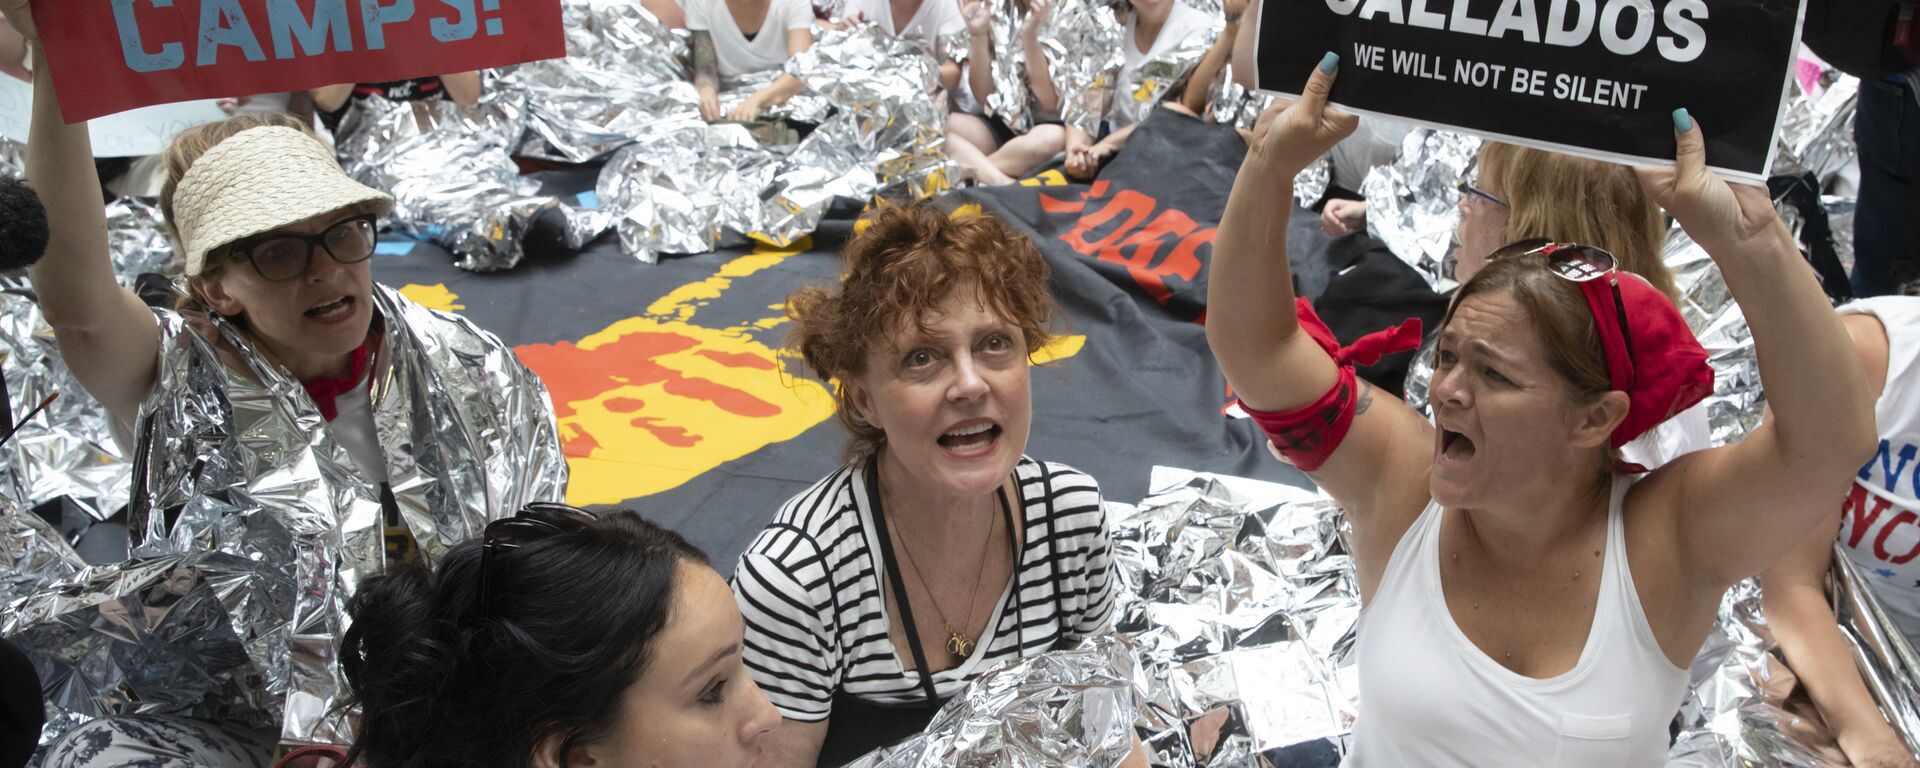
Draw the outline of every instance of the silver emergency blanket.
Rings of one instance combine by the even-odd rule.
[[[1481,142],[1477,137],[1420,127],[1403,138],[1398,156],[1391,165],[1374,168],[1363,181],[1360,190],[1367,203],[1368,234],[1386,243],[1392,252],[1415,269],[1437,293],[1449,291],[1458,284],[1453,277],[1453,238],[1458,219],[1458,185],[1477,155]]]
[[[850,763],[849,768],[947,768],[955,765],[1048,768],[1052,766],[1115,767],[1131,753],[1136,715],[1135,686],[1140,676],[1125,640],[1108,635],[1090,640],[1080,649],[1057,652],[1001,665],[979,677],[940,710],[923,734]]]
[[[1720,768],[1724,766],[1789,766],[1810,768],[1846,764],[1832,734],[1808,700],[1792,696],[1797,680],[1783,660],[1762,612],[1760,587],[1751,579],[1733,587],[1723,599],[1715,629],[1692,666],[1693,685],[1680,713],[1683,728],[1669,756],[1668,768]],[[1899,629],[1888,618],[1866,583],[1843,553],[1835,551],[1829,584],[1829,599],[1869,691],[1911,750],[1920,753],[1920,659]]]
[[[1109,5],[1099,0],[1056,0],[1050,12],[1049,24],[1041,32],[1041,43],[1047,56],[1050,76],[1061,97],[1061,118],[1066,125],[1098,138],[1101,121],[1106,117],[1106,96],[1117,89],[1116,79],[1123,61],[1123,28]]]
[[[1223,25],[1216,2],[1208,15],[1213,23],[1207,34],[1191,35],[1171,50],[1144,60],[1124,82],[1119,81],[1124,61],[1125,30],[1108,6],[1089,0],[1062,0],[1052,12],[1052,23],[1043,31],[1052,77],[1063,99],[1062,118],[1065,123],[1098,138],[1102,119],[1124,118],[1114,124],[1136,124],[1146,118],[1177,81],[1192,70],[1212,45]],[[1055,58],[1056,49],[1066,55]]]
[[[51,585],[67,578],[85,566],[84,561],[52,526],[32,512],[10,501],[0,501],[0,608],[16,600],[37,593]]]
[[[343,742],[348,736],[346,716],[332,711],[340,701],[333,650],[347,623],[343,605],[358,581],[383,567],[386,555],[380,490],[366,479],[300,385],[233,326],[215,319],[203,330],[175,312],[157,311],[164,341],[155,392],[143,406],[136,454],[146,464],[129,513],[134,561],[82,573],[15,606],[0,628],[45,669],[62,663],[85,667],[84,686],[49,678],[49,706],[66,726],[109,712],[224,713],[245,723],[260,717],[290,740]],[[383,286],[373,296],[384,328],[372,388],[374,426],[397,510],[425,557],[432,558],[528,501],[561,499],[567,475],[546,390],[502,342],[460,317],[425,309]],[[165,647],[171,666],[154,667],[149,653],[115,654],[118,632],[84,632],[99,603],[150,591],[181,563],[196,568],[218,598],[192,626],[229,626],[218,646]],[[245,367],[238,371],[223,362],[215,343]],[[50,727],[43,744],[65,732]]]
[[[664,253],[696,253],[753,240],[782,247],[812,232],[836,198],[922,197],[942,189],[955,172],[942,152],[942,122],[936,99],[937,69],[912,43],[890,38],[869,22],[845,30],[825,32],[810,50],[788,61],[785,70],[810,88],[775,115],[818,124],[809,137],[794,144],[781,122],[771,119],[750,124],[704,122],[695,109],[656,116],[644,138],[614,154],[601,173],[596,193],[602,208],[613,217],[624,253],[650,263]],[[747,80],[729,91],[742,96],[763,83]]]
[[[947,704],[922,736],[863,758],[862,767],[1113,765],[1115,738],[1105,724],[1115,711],[1130,710],[1134,731],[1155,767],[1258,766],[1263,754],[1314,742],[1330,753],[1354,722],[1356,681],[1351,648],[1360,605],[1350,557],[1341,538],[1341,516],[1331,500],[1314,491],[1251,480],[1156,467],[1150,496],[1136,507],[1109,503],[1118,638],[1093,637],[1077,651],[1055,653],[1000,667]],[[1122,703],[1115,694],[1121,679],[1133,700]],[[1028,737],[1049,734],[1058,741]]]
[[[519,149],[519,155],[580,164],[601,158],[630,143],[646,140],[662,116],[698,110],[698,95],[691,83],[687,33],[670,30],[637,3],[629,0],[571,0],[563,4],[568,50],[567,58],[534,62],[510,69],[495,83],[495,87],[525,94],[529,131]]]
[[[50,326],[45,321],[36,303],[17,290],[0,291],[0,375],[4,375],[10,402],[4,404],[20,422],[17,433],[0,448],[0,497],[27,509],[64,497],[97,521],[117,513],[126,503],[132,486],[130,459],[113,439],[105,409],[81,386],[64,362]],[[50,394],[59,394],[45,410],[30,420],[24,418]]]
[[[5,138],[0,138],[0,177],[19,178],[24,176],[25,163],[24,158],[24,145]]]
[[[153,273],[169,279],[181,277],[184,273],[184,264],[175,256],[176,252],[166,231],[163,215],[155,202],[133,197],[123,197],[106,205],[109,249],[115,273],[124,285],[132,286],[140,274]]]
[[[990,13],[990,46],[993,56],[989,63],[989,74],[993,88],[984,107],[984,113],[998,117],[1017,134],[1024,134],[1034,125],[1038,108],[1033,102],[1022,32],[1031,21],[1020,9],[1018,0],[986,0]],[[1047,49],[1043,37],[1054,20],[1051,13],[1037,31],[1043,55]],[[956,90],[971,97],[970,73],[964,70]],[[949,50],[968,51],[967,47]]]
[[[356,102],[342,122],[337,149],[344,169],[358,181],[391,193],[397,202],[390,221],[401,233],[440,244],[453,253],[458,267],[476,271],[505,270],[517,265],[525,254],[522,240],[540,214],[557,210],[563,219],[566,246],[577,250],[608,227],[605,215],[541,193],[538,180],[522,176],[508,152],[519,145],[527,124],[524,93],[490,87],[475,106],[464,107],[447,99],[398,103],[376,98]]]

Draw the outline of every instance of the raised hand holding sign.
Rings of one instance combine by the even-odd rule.
[[[1665,130],[1672,109],[1683,107],[1718,128],[1705,142],[1705,163],[1730,177],[1755,182],[1767,176],[1796,43],[1802,0],[1731,0],[1710,5],[1704,0],[1262,0],[1257,47],[1259,88],[1289,95],[1299,93],[1316,53],[1332,45],[1346,60],[1346,71],[1330,94],[1333,102],[1354,111],[1398,117],[1537,148],[1638,165],[1671,165]]]

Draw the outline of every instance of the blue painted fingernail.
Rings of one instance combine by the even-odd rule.
[[[1687,108],[1679,108],[1672,111],[1672,119],[1676,133],[1684,133],[1692,130],[1693,122]]]
[[[1337,66],[1340,58],[1338,54],[1333,52],[1326,52],[1319,64],[1320,71],[1327,74],[1333,74]]]

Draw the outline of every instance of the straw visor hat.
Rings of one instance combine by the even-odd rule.
[[[221,246],[352,206],[367,204],[376,215],[389,214],[395,205],[392,197],[349,178],[323,144],[305,133],[290,127],[273,126],[248,129],[223,140],[196,159],[178,184],[174,200],[175,221],[185,254],[185,274],[198,275],[205,271],[207,253]]]

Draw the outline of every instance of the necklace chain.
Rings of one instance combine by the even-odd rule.
[[[946,648],[954,657],[964,659],[975,649],[976,638],[970,637],[963,631],[955,629],[942,610],[929,582],[919,568],[904,533],[901,529],[896,535],[910,567],[925,590],[948,636]],[[977,559],[980,563],[966,609],[965,622],[961,630],[972,625],[973,614],[976,607],[979,586],[984,577],[985,559],[997,522],[995,516],[989,515],[989,525]]]

